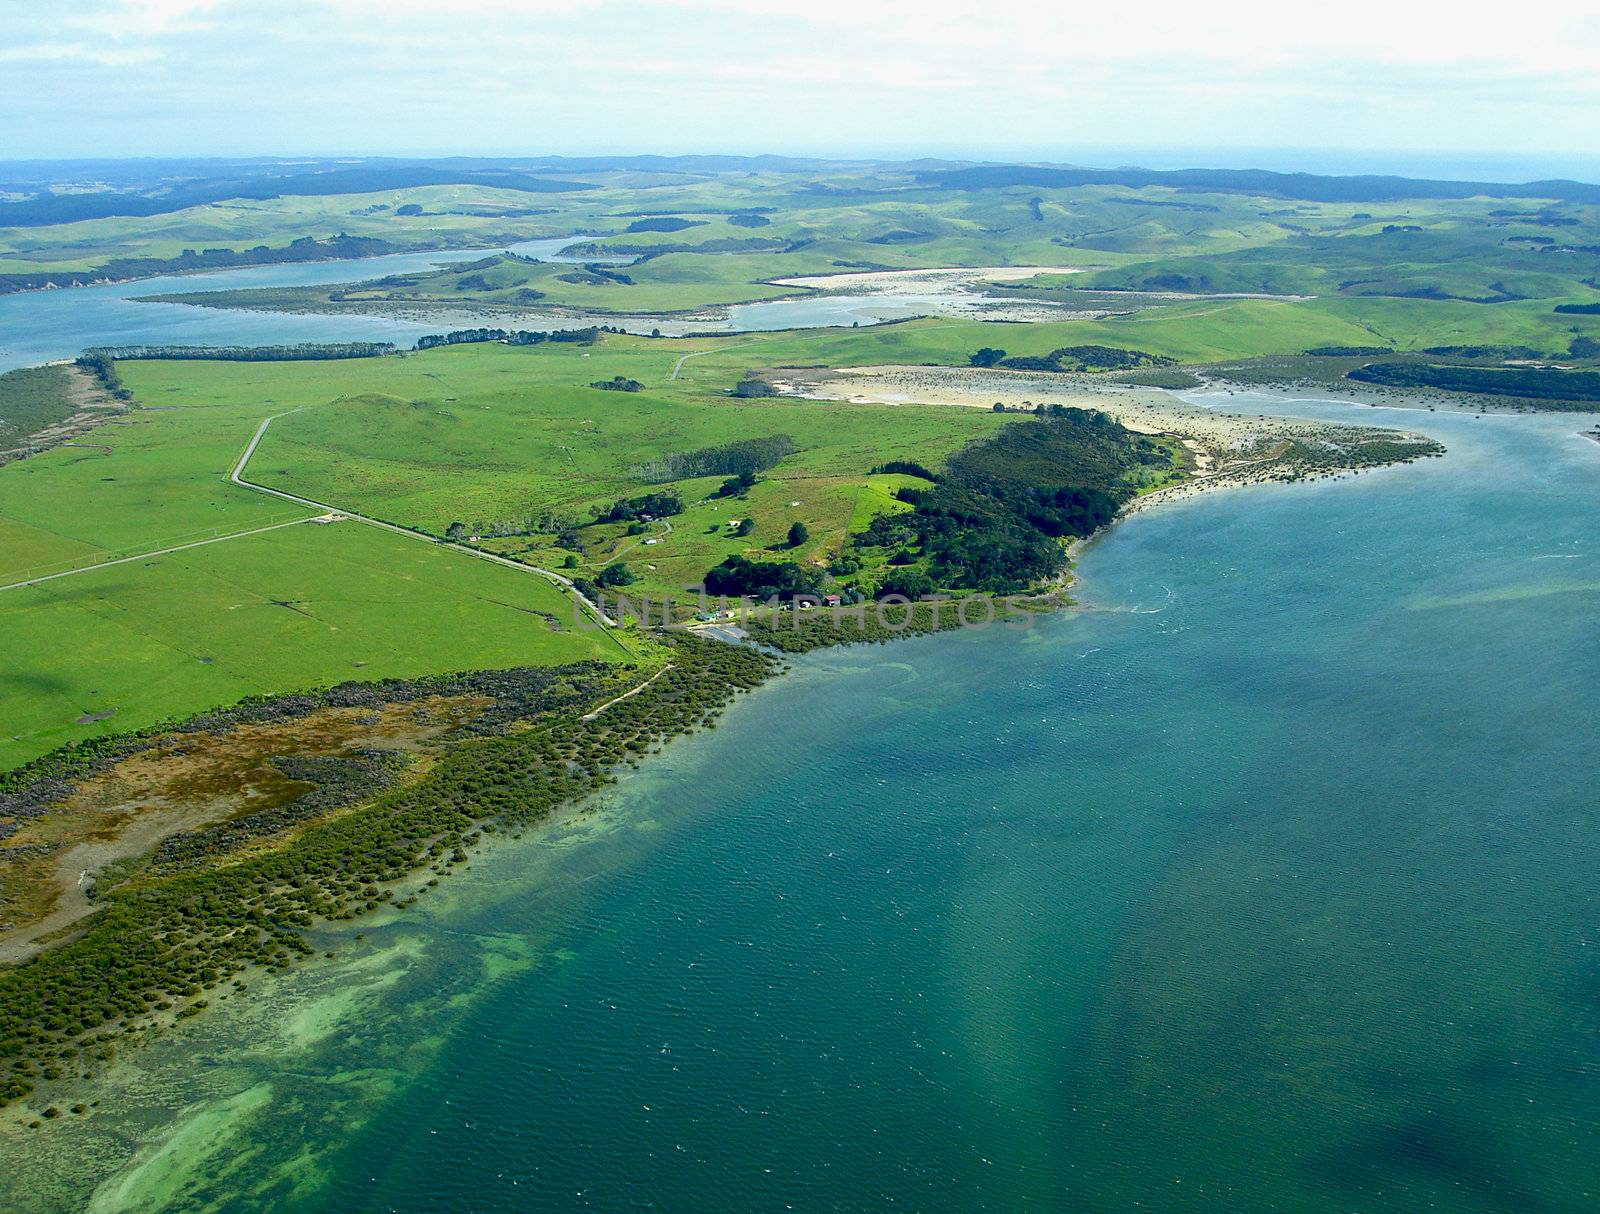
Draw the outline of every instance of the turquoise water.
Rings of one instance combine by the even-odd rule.
[[[1600,1205],[1600,745],[1600,448],[1571,419],[1415,413],[1298,403],[1294,413],[1423,427],[1449,444],[1448,458],[1330,482],[1220,492],[1137,515],[1090,548],[1082,562],[1084,609],[1037,623],[815,656],[736,707],[715,731],[675,743],[581,819],[485,853],[409,916],[328,940],[339,956],[225,1004],[113,1071],[98,1111],[34,1135],[6,1130],[0,1208],[94,1209],[555,1210],[1591,1211]],[[1279,409],[1271,400],[1234,396],[1230,408]]]

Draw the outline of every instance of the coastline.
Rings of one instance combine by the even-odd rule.
[[[490,254],[501,251],[508,245],[559,239],[577,243],[595,236],[591,233],[576,233],[567,237],[517,236],[510,240],[482,245],[475,242],[459,244],[444,240],[395,247],[384,253],[349,257],[336,256],[241,263],[237,265],[184,268],[180,266],[144,274],[122,277],[106,276],[57,285],[44,285],[0,291],[0,297],[54,291],[72,291],[93,287],[114,286],[168,277],[192,277],[289,265],[317,265],[339,263],[354,263],[391,257],[441,252]],[[38,277],[59,274],[64,276],[98,274],[99,268],[81,271],[59,271],[15,272],[12,277]]]
[[[225,993],[217,1014],[179,1021],[122,1053],[80,1096],[92,1104],[84,1116],[64,1115],[35,1130],[11,1108],[0,1112],[0,1147],[25,1163],[15,1176],[55,1202],[55,1211],[161,1208],[198,1185],[250,1174],[249,1156],[239,1148],[270,1130],[285,1103],[309,1099],[322,1116],[355,1121],[386,1105],[442,1049],[476,1006],[503,982],[537,969],[567,965],[557,934],[567,911],[607,885],[589,880],[650,862],[662,840],[652,809],[655,788],[684,781],[683,750],[714,741],[701,731],[680,736],[616,770],[616,783],[565,802],[520,829],[481,834],[458,866],[465,880],[400,884],[425,897],[417,914],[405,913],[404,899],[390,899],[351,921],[325,920],[307,933],[314,950],[301,964],[248,971],[248,989]],[[438,933],[451,908],[509,896],[512,890],[533,890],[551,906],[538,915],[543,934],[473,935],[470,950],[440,948]],[[814,679],[818,695],[841,668],[860,664],[841,648],[757,685],[749,694]],[[377,1024],[398,1026],[401,1018],[428,1028],[403,1056],[366,1046]],[[297,1147],[294,1169],[315,1168],[337,1138],[329,1136]],[[207,1057],[236,1058],[248,1064],[172,1071],[197,1048]],[[1077,582],[1076,558],[1131,516],[1131,510],[1091,538],[1074,542],[1068,587]],[[85,1176],[93,1185],[92,1201],[82,1205]],[[886,654],[871,664],[903,665]],[[633,702],[610,697],[599,709]],[[631,679],[622,695],[643,693]],[[409,1032],[395,1027],[389,1037],[404,1040]]]
[[[806,399],[885,404],[921,403],[962,408],[1025,410],[1045,401],[1104,412],[1128,429],[1141,433],[1166,435],[1180,440],[1195,459],[1195,471],[1187,480],[1143,494],[1124,507],[1124,515],[1217,488],[1275,481],[1298,481],[1339,476],[1444,453],[1443,446],[1421,434],[1388,428],[1219,411],[1194,404],[1165,390],[1136,387],[1087,375],[947,367],[887,365],[786,374],[773,382],[784,394]],[[1205,391],[1233,394],[1238,388],[1215,384]]]
[[[984,290],[985,286],[1024,279],[1042,273],[1068,274],[1087,271],[1088,267],[991,266],[966,268],[948,267],[852,272],[764,279],[760,285],[791,289],[775,294],[665,310],[619,309],[593,305],[525,305],[506,302],[438,299],[331,300],[314,288],[245,288],[208,292],[178,292],[139,297],[139,302],[293,314],[367,316],[424,323],[449,323],[450,316],[515,323],[518,317],[531,324],[552,320],[612,320],[652,326],[660,322],[732,325],[734,309],[856,297],[886,304],[903,298],[909,307],[927,306],[932,314],[1022,323],[1101,318],[1110,312],[1104,308],[1073,308],[1065,304],[995,295]],[[294,293],[274,299],[278,291]],[[695,336],[692,331],[674,336]]]
[[[593,663],[391,684],[388,691],[352,683],[325,693],[261,700],[135,735],[110,735],[44,756],[0,777],[8,811],[25,823],[101,775],[113,780],[120,764],[164,744],[184,753],[184,736],[256,722],[296,721],[324,706],[405,703],[439,690],[489,695],[494,706],[485,723],[416,766],[418,776],[344,810],[312,800],[304,826],[291,815],[296,803],[255,816],[263,833],[213,847],[203,829],[182,837],[198,842],[167,856],[165,847],[96,889],[97,910],[72,927],[71,935],[19,966],[0,967],[0,1045],[18,1062],[0,1089],[0,1101],[36,1110],[23,1120],[34,1130],[63,1114],[59,1106],[115,1054],[108,1047],[162,1031],[207,1007],[210,995],[258,970],[277,971],[314,952],[305,939],[317,923],[362,916],[389,905],[408,906],[458,863],[481,838],[541,820],[559,805],[591,794],[673,736],[709,726],[741,694],[765,682],[782,667],[778,659],[756,648],[724,645],[681,634],[660,640],[658,658],[673,657],[640,687],[623,671]],[[28,1009],[50,1002],[66,1014],[42,1032]],[[229,924],[252,906],[257,929],[240,935]],[[205,890],[205,913],[197,917],[193,897]],[[296,878],[285,887],[286,866]]]
[[[774,1014],[786,1006],[804,1010],[841,989],[824,984],[816,995],[787,996],[818,965],[873,954],[839,950],[829,924],[847,914],[854,925],[869,905],[882,905],[886,921],[878,938],[886,950],[911,951],[928,940],[930,953],[949,952],[950,939],[961,947],[946,966],[933,967],[919,954],[903,976],[880,978],[865,964],[865,979],[844,989],[853,995],[850,1006],[865,1027],[879,1014],[875,1005],[860,1002],[880,981],[904,1001],[935,990],[934,977],[960,982],[951,999],[928,1005],[927,1024],[975,1008],[976,1024],[956,1021],[951,1034],[956,1045],[924,1034],[916,1039],[938,1049],[951,1049],[964,1067],[964,1043],[981,1067],[968,1087],[952,1088],[951,1102],[994,1111],[1017,1038],[1002,1032],[1036,1004],[1037,982],[1019,986],[1012,980],[1043,973],[1038,957],[1063,957],[1061,941],[1097,922],[1095,910],[1116,927],[1118,911],[1136,901],[1141,906],[1168,894],[1173,862],[1199,865],[1188,869],[1234,890],[1221,919],[1200,913],[1216,903],[1191,896],[1112,943],[1124,964],[1147,964],[1147,951],[1175,938],[1172,959],[1153,974],[1139,973],[1151,1002],[1227,1014],[1238,998],[1278,985],[1278,972],[1252,986],[1265,932],[1267,948],[1302,957],[1294,895],[1304,870],[1324,873],[1311,893],[1317,908],[1333,889],[1350,889],[1338,858],[1354,853],[1372,859],[1361,867],[1377,884],[1349,891],[1369,901],[1381,893],[1382,922],[1356,924],[1386,957],[1393,924],[1423,925],[1431,908],[1407,909],[1415,896],[1405,825],[1386,826],[1380,840],[1363,844],[1362,821],[1330,821],[1319,865],[1287,873],[1281,849],[1288,834],[1269,802],[1241,822],[1212,808],[1227,793],[1203,784],[1206,772],[1242,757],[1271,789],[1272,746],[1282,746],[1281,734],[1259,739],[1231,717],[1217,721],[1205,696],[1227,702],[1227,690],[1206,685],[1219,676],[1206,655],[1230,670],[1232,660],[1251,662],[1233,686],[1256,686],[1249,676],[1276,654],[1267,638],[1279,634],[1289,646],[1296,634],[1264,628],[1212,636],[1226,622],[1223,609],[1249,599],[1241,586],[1250,577],[1228,576],[1229,599],[1193,616],[1212,597],[1188,578],[1173,584],[1180,601],[1164,615],[1124,614],[1135,605],[1159,608],[1161,563],[1151,548],[1135,567],[1129,553],[1147,547],[1130,542],[1102,565],[1089,566],[1089,580],[1106,599],[1101,611],[1048,629],[1061,645],[1028,647],[1035,668],[1049,664],[1061,677],[1039,676],[1052,684],[1082,687],[1088,709],[1074,696],[1057,705],[1043,694],[1007,717],[978,705],[958,719],[970,723],[966,732],[955,730],[952,750],[1006,747],[992,756],[996,770],[1028,760],[1046,738],[1061,735],[1049,758],[1065,758],[1083,782],[1033,817],[1023,817],[1025,806],[1039,795],[996,781],[994,791],[970,779],[956,785],[956,799],[966,798],[963,818],[975,833],[959,844],[976,859],[953,885],[950,868],[918,869],[906,883],[883,873],[926,844],[917,830],[932,820],[937,827],[959,819],[940,819],[908,800],[916,784],[899,779],[875,795],[869,781],[862,794],[877,803],[870,817],[861,806],[827,817],[788,787],[774,788],[770,804],[747,813],[719,799],[720,786],[695,795],[705,772],[676,746],[627,771],[612,793],[602,794],[592,817],[572,824],[593,842],[587,862],[573,859],[580,847],[564,848],[561,829],[533,826],[516,848],[493,841],[473,854],[473,871],[443,884],[409,916],[386,912],[333,928],[336,958],[252,983],[252,994],[222,1005],[132,1060],[121,1080],[101,1094],[101,1106],[83,1120],[60,1120],[39,1136],[7,1126],[2,1132],[6,1156],[20,1162],[5,1187],[14,1193],[35,1177],[51,1185],[32,1202],[55,1211],[169,1209],[205,1191],[284,1193],[294,1184],[310,1195],[305,1199],[359,1206],[366,1195],[376,1208],[395,1203],[393,1187],[365,1189],[383,1152],[407,1147],[470,1171],[480,1169],[486,1185],[505,1166],[529,1192],[529,1177],[508,1167],[519,1154],[562,1180],[574,1169],[555,1169],[548,1158],[569,1149],[571,1138],[513,1136],[528,1124],[527,1109],[554,1119],[568,1109],[595,1115],[600,1134],[616,1136],[623,1152],[639,1149],[638,1127],[662,1123],[638,1111],[641,1099],[661,1111],[693,1088],[672,1067],[689,1065],[681,1003],[688,1003],[691,1029],[716,1014],[693,1001],[727,1006],[730,994],[751,990],[751,1002],[739,1011],[781,1050],[783,1039],[804,1035],[796,1050],[845,1040],[836,1030],[803,1032]],[[798,712],[824,711],[826,701],[844,700],[854,731],[873,732],[892,711],[869,704],[864,716],[856,713],[856,696],[866,682],[845,683],[845,669],[872,668],[876,679],[895,683],[899,712],[925,712],[935,682],[950,673],[939,657],[947,649],[966,649],[979,661],[993,641],[952,638],[953,645],[858,655],[819,655],[821,661],[799,665],[792,675],[758,693],[763,696],[794,679],[799,694],[773,697],[764,711],[755,698],[731,720],[728,734],[682,740],[723,765]],[[825,883],[791,918],[802,926],[815,919],[822,940],[800,967],[780,971],[779,997],[744,986],[733,988],[704,977],[769,956],[763,949],[805,949],[807,939],[784,938],[764,926],[792,920],[764,919],[747,928],[745,919],[723,911],[733,926],[716,917],[719,909],[794,905],[796,888],[837,872],[840,885],[861,889],[859,901],[835,903],[836,888]],[[592,1041],[576,1033],[588,1021],[597,1033],[626,1035],[617,1057],[643,1072],[620,1095],[581,1089],[568,1095],[566,1071],[549,1069],[550,1060],[583,1070],[594,1063]],[[728,818],[733,824],[713,837],[767,833],[773,838],[764,854],[707,847],[708,835],[682,826],[682,813]],[[1184,768],[1187,780],[1142,784],[1140,769],[1158,761],[1143,748],[1176,745],[1196,746]],[[1177,711],[1101,718],[1117,701],[1159,702],[1186,677],[1196,684],[1196,697]],[[1414,630],[1389,617],[1373,638],[1389,654],[1415,644],[1449,617],[1418,620]],[[1317,974],[1289,967],[1294,996],[1335,1031],[1343,1008],[1324,1009]],[[1099,786],[1079,773],[1094,768],[1101,739],[1129,738],[1128,723],[1146,726]],[[649,963],[662,939],[687,939],[694,947],[659,964],[659,981],[641,972],[636,987],[626,981],[625,963]],[[1333,654],[1353,634],[1359,636],[1365,601],[1335,613],[1333,637],[1313,655]],[[706,886],[722,890],[703,905],[687,902],[670,874],[684,868],[701,868]],[[1237,852],[1242,834],[1251,836],[1247,856],[1280,898],[1262,900],[1252,881],[1239,890]],[[1225,991],[1196,990],[1192,962],[1220,952]],[[1452,1007],[1481,1006],[1482,985],[1468,977],[1453,980],[1443,990]],[[1286,702],[1284,687],[1270,684],[1237,709],[1242,716]],[[1468,873],[1522,831],[1488,839],[1453,870]],[[934,919],[928,906],[907,897],[910,880],[926,882],[936,899],[955,908]],[[1304,721],[1294,739],[1316,755],[1323,714],[1292,714]],[[1128,852],[1110,851],[1091,831],[1117,826],[1140,842]],[[1130,682],[1124,672],[1135,654],[1143,655],[1140,671],[1177,667],[1175,674],[1156,683]],[[1050,1039],[1066,1050],[1106,1021],[1062,1025]],[[1162,1080],[1185,1072],[1168,1069],[1179,1044],[1160,1034],[1152,1038]],[[506,1067],[527,1061],[526,1101],[519,1101],[495,1074],[518,1075]],[[1510,1092],[1500,1104],[1511,1114],[1542,1086],[1542,1073]],[[100,1183],[95,1205],[72,1201],[74,1180],[91,1173]],[[822,768],[809,769],[795,782],[816,781],[817,801],[841,798],[839,784],[823,784]],[[1330,1064],[1358,1071],[1368,1055],[1358,1048],[1321,1055]],[[836,1118],[852,1095],[843,1071],[826,1081],[841,1094],[821,1115]],[[1049,853],[1026,885],[996,880],[1017,872],[1028,856]],[[1331,757],[1316,772],[1316,788],[1338,791],[1342,775]],[[1479,906],[1470,881],[1447,885],[1449,905]],[[911,842],[885,856],[869,849],[875,824],[878,838],[908,835]],[[351,1148],[336,1141],[341,1125],[364,1130],[365,1145]],[[1228,545],[1208,544],[1201,558],[1214,575]],[[670,926],[662,936],[632,915],[653,910]],[[1396,512],[1412,516],[1428,490],[1395,500]],[[750,857],[798,869],[793,881],[774,876]],[[703,945],[693,925],[707,922],[727,946]],[[547,1050],[522,1051],[542,1030],[561,1039]],[[1202,842],[1214,841],[1227,850],[1193,860],[1197,831]],[[476,1134],[490,1144],[469,1158],[461,1155],[463,1138]],[[762,1088],[728,1087],[727,1072],[715,1072],[722,1090],[744,1099]],[[1017,1123],[1038,1121],[1034,1106],[1011,1101]],[[454,1171],[441,1168],[437,1193],[457,1193]],[[800,1166],[778,1161],[778,1183],[791,1186]],[[1042,941],[1030,921],[1047,917],[1061,925]],[[1507,991],[1506,1014],[1525,1014],[1525,1004],[1513,1002],[1526,984]],[[1197,920],[1216,933],[1193,943],[1184,933]],[[1439,956],[1449,959],[1458,938],[1433,936]],[[1223,1074],[1209,1053],[1197,1086]],[[1160,870],[1142,878],[1128,857],[1143,857]],[[929,1153],[948,1140],[927,1137],[907,1150]],[[1438,762],[1436,749],[1424,750],[1423,770],[1431,778]],[[563,850],[568,858],[560,867],[544,868],[546,853]],[[1308,687],[1324,667],[1310,661],[1299,685]],[[464,1059],[485,1057],[486,1075],[478,1070],[463,1073]],[[1084,978],[1085,999],[1113,989]],[[935,1049],[906,1056],[925,1071]],[[1530,974],[1549,974],[1546,954],[1528,965]],[[803,1123],[806,1150],[825,1133]],[[1072,902],[1058,912],[1045,899],[1054,891]],[[1185,529],[1163,521],[1156,529],[1170,540]],[[673,785],[688,791],[667,803],[657,793]],[[1146,818],[1130,813],[1140,802],[1160,803]],[[1224,513],[1247,520],[1252,510],[1237,502]],[[996,1120],[995,1138],[1015,1133],[1011,1121]],[[1091,649],[1121,635],[1125,644],[1096,654]],[[928,677],[901,681],[899,670],[925,669]],[[1512,948],[1523,937],[1520,923],[1506,926]],[[549,1007],[574,1006],[569,1016],[551,1021]],[[1513,800],[1500,800],[1507,822],[1517,822]],[[471,914],[445,913],[448,904],[478,906]],[[1553,830],[1545,856],[1569,837]],[[1093,964],[1059,966],[1075,974],[1095,972]],[[651,1178],[674,1176],[671,1156]],[[1468,811],[1443,819],[1459,825],[1475,820]],[[1335,719],[1356,722],[1362,708],[1354,706]],[[1384,744],[1385,753],[1406,757],[1404,744]],[[1388,1007],[1362,1015],[1378,1026]],[[1110,1109],[1132,1110],[1137,1092]],[[638,1120],[618,1121],[615,1113],[632,1108]],[[1556,1124],[1570,1127],[1571,1101]],[[1172,733],[1174,722],[1188,723],[1192,733]],[[839,858],[821,858],[844,839]],[[516,1197],[508,1182],[491,1192]],[[1112,791],[1117,782],[1127,786],[1125,801]],[[653,1016],[651,1009],[670,1004],[669,1015]],[[349,945],[350,933],[362,931],[366,940]],[[1279,521],[1293,520],[1293,509],[1280,509]],[[1004,664],[993,677],[1017,676]],[[1267,1074],[1270,1058],[1249,1074]],[[1213,1054],[1233,1046],[1233,1039],[1218,1043]],[[729,1038],[712,1037],[712,1045],[724,1048]],[[1282,508],[1289,492],[1271,495]],[[757,970],[770,992],[769,970]],[[733,719],[753,724],[733,732]],[[638,933],[638,943],[612,942]],[[1104,886],[1102,902],[1088,886]],[[529,1008],[526,1018],[512,1018],[518,1008]],[[1363,971],[1353,965],[1346,972],[1358,979]]]
[[[295,1146],[294,1168],[308,1168],[338,1141],[337,1131],[369,1114],[416,1076],[483,997],[507,980],[536,969],[562,970],[573,959],[557,942],[558,927],[612,878],[649,862],[663,842],[662,824],[651,810],[659,788],[680,782],[696,748],[715,744],[714,727],[673,737],[674,745],[620,768],[613,784],[565,803],[516,831],[485,833],[449,880],[422,886],[415,910],[390,903],[354,920],[321,922],[309,933],[314,952],[289,969],[252,971],[246,990],[221,997],[206,1015],[183,1020],[125,1050],[93,1079],[84,1115],[63,1115],[34,1130],[12,1106],[0,1108],[0,1200],[26,1192],[38,1212],[115,1214],[169,1208],[187,1186],[250,1166],[235,1144],[283,1105],[311,1094],[338,1107],[339,1123]],[[462,928],[463,913],[502,901],[514,917],[531,891],[541,906],[538,931]],[[427,1024],[427,1030],[401,1052],[372,1048],[378,1025],[399,1025]],[[752,701],[794,678],[827,678],[827,671],[805,666],[752,688],[740,701]],[[229,1065],[190,1066],[197,1055],[210,1061],[235,1056]],[[691,802],[695,817],[717,812],[711,802]]]
[[[1069,567],[1060,582],[1046,593],[1038,609],[1049,610],[1069,606],[1071,601],[1061,601],[1079,580],[1075,562],[1087,546],[1111,532],[1118,523],[1141,511],[1164,502],[1177,500],[1221,485],[1244,482],[1209,476],[1204,483],[1194,480],[1153,492],[1129,504],[1111,525],[1092,536],[1074,541],[1069,551]],[[346,907],[335,918],[343,918],[353,912],[365,916],[376,912],[383,915],[392,914],[391,907],[406,905],[428,889],[454,864],[465,862],[476,850],[464,848],[458,842],[455,857],[442,867],[433,870],[436,874],[434,880],[418,886],[408,874],[396,871],[376,885],[384,892],[380,898],[369,893],[364,907],[356,903]],[[651,701],[654,697],[647,693],[655,682],[674,668],[669,662],[658,669],[643,682],[635,685],[636,680],[615,689],[597,707],[578,719],[574,724],[590,721],[616,707]],[[844,644],[905,639],[910,636],[975,626],[958,617],[954,624],[943,622],[942,614],[934,607],[933,626],[906,630],[890,629],[875,635],[850,638]],[[243,964],[234,966],[224,971],[224,978],[261,972],[263,965],[267,972],[274,972],[291,960],[286,953],[278,952],[269,957],[243,958]],[[495,821],[494,815],[476,817],[463,824],[457,837],[466,840],[469,848],[489,834],[495,833],[486,824]],[[575,799],[566,794],[543,811],[546,818],[583,813],[582,806],[593,793],[591,788],[587,793]],[[778,646],[786,652],[800,652],[810,648],[841,644],[838,636],[827,640],[796,647]],[[755,686],[783,672],[768,658],[763,658],[768,664],[768,673],[756,681]],[[728,646],[717,644],[717,648],[754,655],[762,651],[736,646]],[[202,999],[193,1004],[179,1004],[178,1019],[190,1007],[203,1008],[206,1002]],[[157,1020],[155,1027],[157,1031],[176,1022],[176,1018]],[[1226,414],[1226,429],[1238,425],[1241,419]],[[53,956],[70,946],[62,945],[41,955]],[[621,762],[607,770],[623,771],[629,763]],[[1156,406],[1146,401],[1142,407],[1148,412]],[[617,753],[616,760],[626,760],[626,751]],[[41,1121],[38,1115],[32,1118],[32,1126],[37,1127]],[[735,686],[722,693],[726,697],[729,691],[736,693],[740,688]],[[1195,410],[1199,415],[1212,416],[1204,410]],[[56,1086],[52,1083],[46,1090],[53,1094]],[[1143,421],[1153,424],[1151,416],[1145,416]],[[801,622],[797,614],[793,619],[797,625]],[[639,759],[635,757],[631,764],[636,767]],[[759,642],[764,639],[758,635],[753,638]],[[0,968],[0,977],[8,971]],[[1200,450],[1197,459],[1206,453]],[[83,929],[89,931],[92,922]],[[324,916],[322,922],[330,922]],[[644,750],[654,749],[647,745]],[[29,1106],[36,1103],[30,1099]],[[672,736],[670,729],[666,736]]]

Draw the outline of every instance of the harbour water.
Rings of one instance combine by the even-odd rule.
[[[33,1210],[751,1210],[1591,1212],[1600,1202],[1600,742],[1600,448],[1572,418],[1409,412],[1238,395],[1227,407],[1409,426],[1442,438],[1448,457],[1321,483],[1225,490],[1139,513],[1090,547],[1081,562],[1083,608],[1034,623],[814,655],[734,708],[716,730],[675,742],[579,817],[487,850],[405,916],[322,937],[336,957],[255,986],[111,1069],[96,1109],[38,1131],[0,1128],[0,1208]]]
[[[149,296],[362,282],[393,275],[426,272],[443,265],[480,258],[499,250],[478,249],[399,254],[352,260],[280,264],[77,288],[0,294],[0,372],[72,357],[91,347],[182,345],[259,346],[317,342],[376,341],[408,346],[421,336],[462,328],[494,327],[533,330],[575,329],[597,324],[642,334],[679,335],[867,325],[931,314],[1003,316],[1016,305],[953,288],[937,292],[893,286],[871,294],[824,294],[739,304],[676,316],[541,311],[536,308],[507,314],[464,308],[395,315],[258,311],[149,301]],[[628,262],[629,258],[575,258],[562,253],[578,238],[562,237],[510,245],[510,251],[538,260]]]

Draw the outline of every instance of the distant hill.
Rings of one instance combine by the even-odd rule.
[[[427,165],[363,165],[356,167],[284,171],[264,167],[260,172],[182,182],[169,187],[59,194],[44,190],[29,198],[0,203],[0,226],[37,226],[116,216],[139,217],[170,213],[190,207],[238,198],[262,200],[287,195],[332,195],[365,193],[434,185],[477,185],[534,193],[572,192],[595,188],[587,183],[540,178],[521,171],[460,169]]]
[[[1048,164],[989,164],[931,159],[898,162],[757,155],[634,156],[404,159],[395,158],[297,159],[265,158],[0,162],[0,192],[24,196],[0,203],[0,227],[29,227],[97,218],[152,216],[225,200],[364,193],[436,185],[479,185],[532,193],[565,193],[599,188],[575,177],[613,173],[715,174],[722,173],[806,174],[827,170],[863,169],[892,179],[811,187],[816,191],[869,195],[907,183],[968,192],[1009,187],[1064,188],[1094,184],[1238,193],[1291,200],[1358,203],[1408,199],[1453,200],[1480,195],[1600,204],[1600,185],[1558,179],[1517,184],[1419,179],[1396,176],[1328,176],[1249,169],[1153,170],[1135,167],[1100,169]],[[61,190],[68,183],[99,188]]]
[[[1417,179],[1394,176],[1325,176],[1303,173],[1280,173],[1263,170],[1194,169],[1168,171],[1127,168],[1104,170],[1044,165],[981,165],[916,173],[918,182],[950,189],[976,190],[1014,186],[1061,188],[1090,185],[1116,185],[1138,188],[1156,186],[1217,192],[1234,192],[1304,201],[1335,202],[1380,202],[1407,199],[1461,199],[1477,196],[1548,199],[1582,203],[1600,203],[1600,186],[1561,179],[1517,184]]]

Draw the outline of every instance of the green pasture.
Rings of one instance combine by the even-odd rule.
[[[1318,344],[1426,345],[1524,341],[1556,354],[1573,332],[1600,333],[1600,318],[1555,317],[1554,303],[1593,299],[1600,266],[1600,207],[1493,198],[1325,204],[1224,192],[1118,187],[945,189],[928,185],[892,165],[837,165],[805,173],[597,173],[591,191],[533,196],[481,187],[434,187],[367,195],[227,202],[168,215],[0,231],[0,270],[94,264],[113,256],[174,254],[183,248],[240,247],[343,232],[386,239],[398,246],[504,247],[522,238],[580,233],[593,253],[644,254],[642,261],[612,268],[627,284],[580,266],[502,260],[361,286],[278,288],[212,294],[209,304],[360,312],[439,309],[442,327],[472,315],[491,325],[518,308],[557,307],[623,315],[667,314],[793,294],[773,279],[861,270],[993,265],[1077,266],[1093,273],[1037,278],[1021,294],[1080,303],[1084,287],[1129,291],[1133,316],[1008,329],[999,346],[1025,355],[1076,342],[1134,345],[1191,363],[1287,354]],[[971,351],[942,344],[960,331],[923,332],[896,326],[868,356],[904,361],[950,361]],[[1152,299],[1162,292],[1312,296],[1304,300]],[[691,225],[671,232],[626,230],[664,217]],[[738,212],[766,219],[759,227],[731,222]],[[424,213],[401,216],[407,203]]]
[[[569,598],[544,578],[352,521],[327,525],[308,523],[0,593],[0,628],[5,635],[6,661],[0,669],[0,767],[9,766],[69,741],[143,726],[255,695],[351,680],[406,677],[457,670],[561,663],[589,658],[629,661],[631,654],[609,633],[576,627]]]
[[[0,546],[0,584],[80,565],[86,556],[99,559],[140,553],[305,516],[307,509],[230,485],[225,477],[269,407],[254,402],[222,407],[200,399],[180,400],[174,393],[140,398],[145,407],[106,422],[71,446],[62,446],[0,468],[0,532],[18,541]]]
[[[175,258],[185,249],[218,248],[241,250],[264,244],[276,248],[304,236],[325,238],[339,234],[383,239],[404,248],[468,247],[565,234],[568,229],[550,215],[514,216],[508,212],[550,205],[540,197],[515,191],[465,185],[424,187],[372,194],[285,197],[264,200],[237,199],[149,217],[114,217],[38,227],[0,228],[0,272],[89,269],[121,257]],[[424,215],[403,217],[395,211],[407,203],[421,205]]]
[[[249,468],[252,480],[440,535],[455,520],[471,526],[550,510],[587,525],[609,503],[647,489],[639,471],[653,459],[746,439],[791,435],[797,448],[742,499],[708,500],[722,477],[681,483],[687,510],[649,546],[611,526],[588,530],[580,570],[603,566],[619,554],[654,586],[681,590],[726,556],[782,544],[793,521],[804,521],[813,538],[794,558],[819,557],[842,542],[870,467],[896,457],[932,464],[1009,419],[983,411],[916,405],[862,405],[782,399],[736,400],[724,391],[769,353],[761,344],[741,349],[733,338],[680,342],[610,336],[597,347],[473,345],[396,358],[337,362],[237,363],[152,362],[123,364],[124,377],[140,399],[209,401],[216,410],[293,411],[273,423]],[[695,378],[669,378],[678,357],[699,349],[740,363],[712,379],[697,358]],[[549,537],[500,541],[491,546],[541,564],[565,559]],[[589,388],[588,382],[618,374],[640,379],[647,391],[623,394]],[[727,520],[749,516],[757,529],[748,538],[728,535]]]

